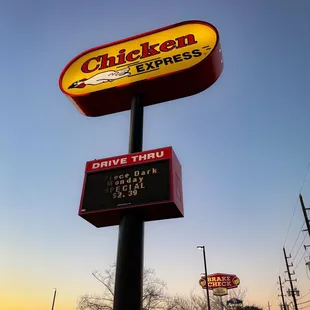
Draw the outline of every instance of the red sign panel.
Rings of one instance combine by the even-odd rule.
[[[84,182],[80,206],[79,211],[79,215],[97,227],[118,225],[123,213],[130,209],[134,209],[142,215],[144,220],[148,221],[180,217],[184,216],[183,206],[181,166],[171,146],[159,149],[90,161],[86,163]]]
[[[240,279],[235,275],[231,274],[217,273],[209,275],[208,276],[208,290],[212,290],[216,288],[225,288],[230,289],[237,288],[240,283]],[[202,287],[202,288],[206,289],[206,281],[205,276],[202,276],[200,280],[199,279],[199,283]]]

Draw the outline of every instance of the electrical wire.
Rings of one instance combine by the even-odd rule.
[[[299,305],[300,305],[310,302],[310,300],[300,303],[296,304]]]
[[[284,247],[285,247],[288,236],[292,225],[293,221],[296,211],[298,204],[298,202],[299,198],[297,198],[295,205],[294,211],[292,216],[291,219],[286,235],[284,242]]]
[[[272,306],[275,301],[276,303],[276,300],[277,296],[278,298],[277,293],[273,298],[270,303],[270,306]]]
[[[272,299],[271,298],[271,302],[273,302],[275,298],[278,298],[278,300],[281,304],[282,300],[280,300],[280,296],[282,296],[278,294],[280,293],[280,289],[278,285],[279,285],[279,282],[276,282],[276,290],[273,295],[274,295]],[[279,270],[278,274],[280,275],[282,284],[283,291],[285,291],[285,282],[288,280],[285,280],[285,271],[280,274],[280,269],[282,268],[279,268]],[[281,256],[283,260],[284,259],[283,255]],[[282,264],[282,259],[281,261]],[[283,281],[284,279],[284,283]]]
[[[297,299],[297,301],[301,300],[302,299],[306,296],[310,294],[310,290],[308,293],[304,295]]]
[[[276,297],[278,290],[278,286],[277,288],[278,284],[277,282],[275,286],[275,287],[272,294],[271,294],[269,299],[272,304],[273,301]]]
[[[304,254],[300,259],[296,265],[294,270],[295,272],[300,263],[303,258],[305,258],[305,256],[307,253],[306,251]]]
[[[295,206],[294,209],[286,234],[284,241],[284,245],[283,246],[285,247],[287,240],[294,218],[297,209],[299,198],[299,196],[296,200]],[[307,178],[308,173],[310,168],[310,162],[309,162],[305,175],[303,179],[299,193],[301,193],[303,189],[303,187]],[[272,299],[271,300],[271,304],[275,298],[276,297],[278,297],[278,301],[279,299],[276,287],[271,295]],[[302,228],[301,229],[298,235],[290,252],[291,254],[295,247],[302,230]],[[280,274],[280,272],[283,260],[283,255],[281,255],[281,259],[280,261],[278,274]],[[307,275],[309,279],[310,279],[308,271],[307,270]],[[297,265],[298,266],[301,260],[300,260]],[[285,273],[283,278],[285,279]],[[296,252],[298,253],[300,249]],[[303,227],[304,223],[303,223],[302,227]],[[303,242],[305,240],[304,238]]]
[[[292,258],[292,262],[294,262],[296,257],[297,257],[298,254],[301,248],[302,247],[305,240],[307,236],[306,233],[296,253],[293,259]]]
[[[287,240],[292,224],[296,211],[298,204],[299,196],[296,201],[294,211],[292,216],[290,222],[286,235],[284,242],[284,247],[285,245]],[[299,193],[301,193],[304,185],[307,178],[308,173],[310,168],[310,163],[309,161],[308,167],[307,167],[305,175],[303,179]]]
[[[293,249],[294,249],[296,245],[300,235],[302,231],[305,224],[306,223],[302,223],[302,226],[301,227],[298,235],[290,252],[291,255],[293,251]]]
[[[310,168],[310,162],[309,162],[306,172],[305,177],[304,177],[300,191],[301,194],[304,185],[307,178],[308,173]]]
[[[280,283],[276,282],[276,284],[272,294],[270,295],[269,300],[272,302],[275,298],[279,289],[278,284]],[[278,275],[280,275],[280,272],[282,264],[284,259],[283,254],[281,254],[279,264]]]

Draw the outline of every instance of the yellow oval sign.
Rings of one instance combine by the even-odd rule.
[[[217,44],[218,40],[218,34],[215,28],[210,24],[198,21],[193,21],[155,32],[140,36],[134,37],[118,42],[98,47],[87,51],[81,54],[71,61],[64,70],[59,81],[62,91],[71,97],[79,96],[116,87],[120,87],[137,82],[154,79],[165,75],[169,75],[194,66],[204,60],[213,51]]]
[[[228,290],[227,288],[217,287],[219,288],[214,288],[213,291],[213,295],[216,296],[223,296],[228,295]]]

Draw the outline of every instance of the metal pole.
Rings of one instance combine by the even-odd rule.
[[[283,290],[282,285],[281,278],[279,275],[279,282],[281,294],[282,300],[283,310],[286,310],[285,300],[284,299]],[[268,303],[269,305],[269,302]]]
[[[206,282],[206,291],[207,295],[208,309],[211,310],[210,303],[210,299],[208,285],[208,279],[207,266],[206,261],[205,246],[202,246],[203,251],[204,265],[205,272]]]
[[[221,308],[221,310],[225,310],[224,309],[223,296],[220,296]]]
[[[142,217],[138,212],[130,211],[123,215],[119,227],[119,233],[116,268],[113,310],[142,310],[143,276],[143,266],[144,234],[144,222]],[[142,151],[143,137],[143,116],[144,108],[140,96],[137,95],[132,98],[131,109],[130,138],[129,141],[129,153],[133,153]]]
[[[292,282],[291,275],[287,259],[285,248],[283,246],[283,251],[285,259],[287,270],[288,275],[291,288],[293,300],[295,308],[295,310],[298,310],[297,302],[296,299],[295,292],[293,288],[293,284]]]
[[[307,212],[306,210],[307,210],[304,204],[302,195],[300,194],[299,193],[299,198],[301,205],[302,209],[306,224],[308,233],[310,237],[310,225]]]
[[[54,289],[54,293],[53,298],[51,310],[54,310],[54,306],[55,302],[56,294],[57,289]]]

